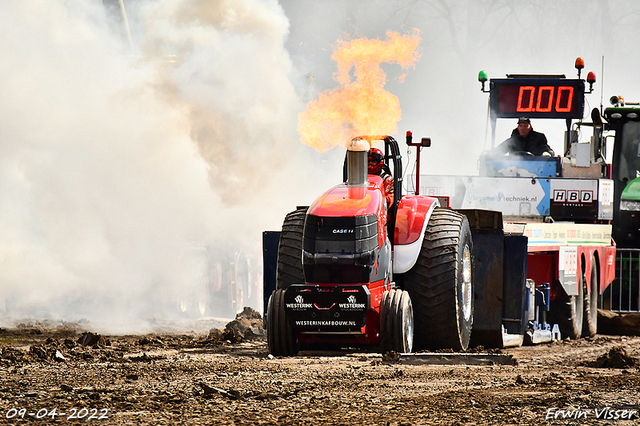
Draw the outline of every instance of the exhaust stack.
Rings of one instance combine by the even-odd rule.
[[[356,137],[347,143],[347,180],[346,182],[348,187],[367,187],[369,183],[368,180],[368,152],[370,148],[370,141],[360,137]]]

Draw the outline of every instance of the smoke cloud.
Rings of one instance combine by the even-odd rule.
[[[299,152],[294,122],[301,103],[288,77],[292,65],[283,46],[289,23],[277,2],[252,0],[207,1],[191,0],[128,3],[139,20],[133,26],[133,44],[126,43],[108,22],[102,2],[8,1],[0,5],[0,25],[5,35],[0,42],[4,57],[0,70],[0,231],[0,318],[86,319],[108,330],[139,330],[145,327],[142,318],[170,315],[175,305],[171,291],[181,245],[195,241],[236,249],[248,247],[259,255],[261,231],[276,228],[287,210],[296,207],[275,196],[287,160],[282,151]]]
[[[266,176],[254,171],[262,168],[268,158],[272,167],[278,167],[284,156],[276,155],[290,144],[291,128],[299,102],[287,75],[291,72],[291,64],[283,44],[288,28],[288,21],[276,1],[245,0],[217,2],[195,1],[162,2],[147,13],[145,19],[147,35],[142,47],[146,56],[157,57],[170,53],[176,54],[176,65],[168,70],[161,82],[163,95],[170,105],[183,104],[190,124],[189,135],[197,144],[199,153],[208,165],[211,184],[222,197],[223,202],[229,204],[241,203],[246,194],[238,189],[259,186]]]

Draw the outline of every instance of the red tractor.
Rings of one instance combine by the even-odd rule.
[[[415,349],[449,348],[462,351],[468,347],[472,328],[474,305],[474,262],[471,230],[466,216],[448,208],[446,199],[417,195],[402,196],[402,165],[398,143],[390,136],[359,136],[348,143],[342,183],[326,191],[309,207],[299,207],[285,217],[277,252],[276,288],[270,296],[266,311],[268,345],[270,353],[277,356],[293,356],[303,347],[339,345],[344,346],[379,345],[381,351],[409,352]],[[368,154],[373,141],[384,141],[384,164],[393,177],[393,202],[389,206],[383,180],[380,176],[368,173]],[[406,143],[412,144],[409,135]]]

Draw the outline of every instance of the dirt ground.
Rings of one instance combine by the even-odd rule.
[[[103,336],[84,329],[78,324],[43,322],[24,323],[0,330],[0,424],[43,424],[98,423],[107,425],[302,424],[429,425],[640,424],[640,373],[637,362],[640,355],[640,337],[600,336],[590,339],[492,351],[487,362],[480,347],[470,351],[469,360],[460,364],[442,354],[438,359],[446,364],[425,364],[423,358],[381,355],[372,350],[346,350],[338,352],[303,352],[294,358],[276,358],[269,355],[259,315],[248,310],[231,323],[198,322],[188,334],[167,330],[147,335]],[[503,359],[516,365],[502,365]],[[471,364],[484,360],[488,365]]]

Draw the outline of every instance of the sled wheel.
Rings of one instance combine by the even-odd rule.
[[[278,252],[276,276],[276,289],[286,289],[292,284],[297,284],[304,283],[304,275],[302,263],[302,251],[304,223],[308,207],[302,207],[286,215],[284,220],[278,248]]]
[[[297,354],[299,350],[299,343],[294,332],[290,327],[284,307],[284,300],[285,290],[277,290],[272,293],[269,299],[267,311],[267,340],[269,352],[275,356],[293,356]]]
[[[567,337],[573,340],[580,338],[582,330],[583,317],[584,291],[583,277],[581,273],[579,277],[578,289],[579,295],[568,296],[562,300],[552,300],[550,308],[552,317],[554,322],[558,324],[563,339]]]
[[[597,308],[599,289],[599,285],[598,281],[599,277],[595,254],[592,255],[591,264],[592,265],[590,277],[590,291],[588,295],[586,291],[584,293],[584,298],[583,302],[584,308],[582,332],[582,337],[591,337],[596,335],[597,331]]]
[[[393,289],[384,293],[380,309],[381,318],[380,329],[380,345],[381,353],[384,354],[389,351],[394,351],[400,353],[407,353],[412,351],[414,327],[413,326],[413,310],[410,297],[408,292],[398,289]]]
[[[473,321],[473,298],[474,294],[473,275],[473,248],[470,227],[466,217],[450,209],[436,208],[429,219],[418,260],[414,266],[405,274],[404,283],[413,303],[415,324],[414,344],[415,350],[426,349],[450,348],[454,350],[463,350],[468,348]]]

